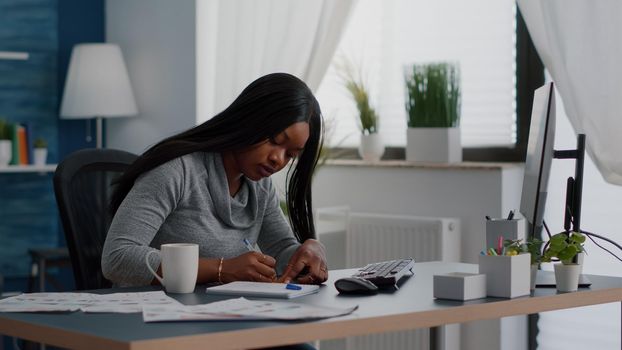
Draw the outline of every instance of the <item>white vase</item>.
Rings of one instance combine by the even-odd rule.
[[[384,153],[385,148],[381,138],[377,132],[372,134],[360,134],[360,142],[358,150],[360,157],[365,161],[375,162],[379,161]]]
[[[460,134],[460,127],[444,128],[412,128],[408,127],[407,132],[406,161],[454,163],[462,161],[462,152]]]
[[[558,263],[554,265],[555,275],[556,287],[559,292],[569,292],[576,291],[578,288],[579,277],[581,272],[581,264],[568,264]]]
[[[34,159],[33,164],[39,166],[43,166],[46,164],[47,156],[47,148],[35,148],[34,151]]]
[[[12,142],[9,140],[0,140],[0,167],[4,167],[8,165],[12,157]]]

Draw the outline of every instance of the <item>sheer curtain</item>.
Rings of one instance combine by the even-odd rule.
[[[622,23],[622,2],[615,0],[592,1],[588,0],[558,0],[540,1],[518,0],[518,4],[540,57],[556,83],[569,119],[576,133],[587,133],[587,150],[605,180],[613,184],[622,185],[622,158],[618,155],[622,145],[620,134],[622,128],[622,112],[620,106],[622,99]]]
[[[601,234],[620,242],[622,237],[617,220],[622,208],[622,204],[619,199],[622,192],[622,177],[622,158],[618,155],[622,145],[622,138],[618,135],[622,129],[622,118],[619,104],[622,99],[622,70],[619,63],[622,59],[622,3],[614,0],[591,1],[587,0],[564,0],[534,1],[517,1],[537,50],[558,89],[557,109],[556,149],[569,149],[576,146],[575,134],[579,132],[587,134],[588,154],[585,165],[582,222],[582,228]],[[561,311],[542,313],[539,322],[538,349],[620,349],[620,303],[615,303]],[[544,219],[557,230],[563,221],[565,177],[573,175],[575,162],[558,160],[553,163]],[[585,246],[588,253],[583,270],[588,273],[620,276],[619,262],[589,242]]]
[[[274,72],[287,72],[297,76],[306,82],[313,91],[317,88],[331,60],[345,24],[354,5],[354,0],[317,0],[313,1],[297,0],[210,0],[197,2],[197,123],[203,122],[222,110],[252,81],[262,75]]]

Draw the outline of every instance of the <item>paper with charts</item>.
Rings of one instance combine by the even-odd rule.
[[[99,313],[140,313],[145,305],[158,305],[177,306],[182,304],[172,298],[167,296],[163,291],[154,291],[152,292],[118,293],[106,294],[80,293],[35,293],[23,294],[3,299],[0,300],[0,312],[71,312],[80,310],[84,312]]]
[[[317,306],[292,302],[280,302],[260,300],[249,300],[241,297],[212,303],[195,305],[144,305],[143,310],[143,322],[184,321],[195,321],[199,320],[208,321],[237,320],[305,320],[327,318],[348,315],[359,307],[336,308]]]

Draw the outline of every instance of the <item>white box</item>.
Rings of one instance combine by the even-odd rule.
[[[498,237],[502,236],[504,240],[516,240],[520,239],[525,242],[525,219],[516,218],[511,220],[505,219],[496,219],[486,220],[486,248],[498,248]]]
[[[486,297],[486,276],[482,274],[455,272],[433,276],[433,293],[435,298],[457,300],[469,300],[482,298]]]
[[[486,288],[488,296],[495,297],[513,298],[530,294],[530,254],[526,253],[513,256],[499,256],[479,255],[479,273],[486,275]]]

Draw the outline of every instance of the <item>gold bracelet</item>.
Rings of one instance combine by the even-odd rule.
[[[218,270],[218,282],[222,284],[221,276],[222,268],[224,257],[221,257],[220,260]]]

